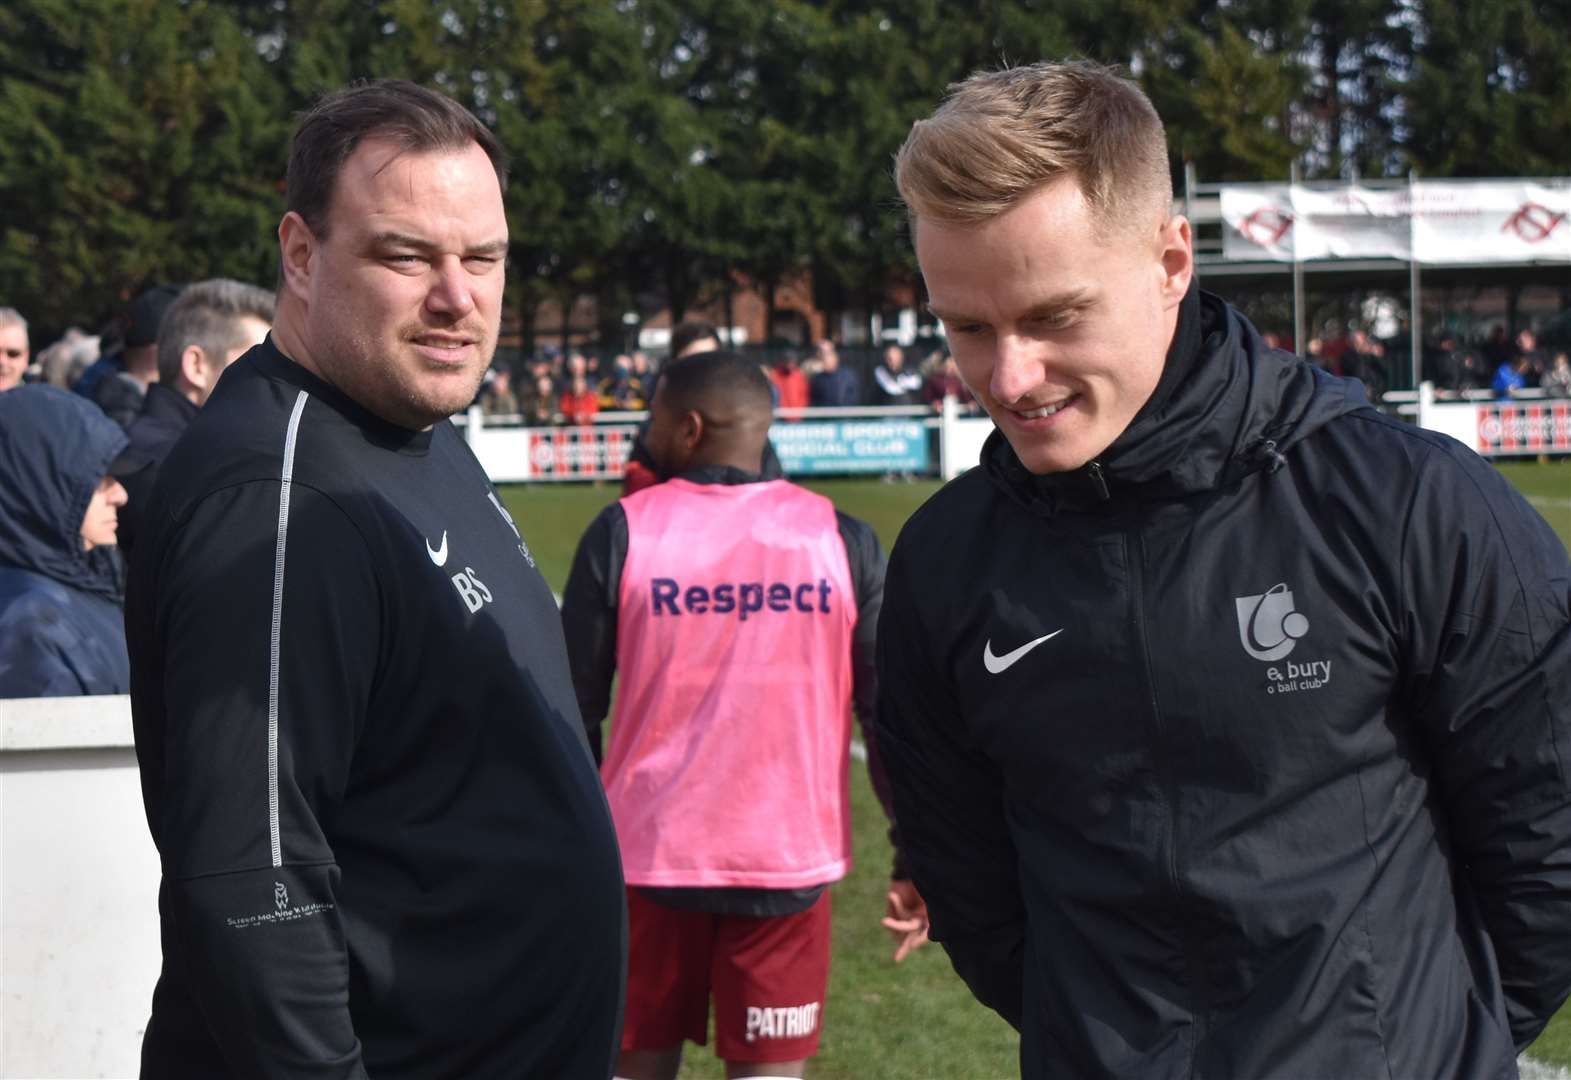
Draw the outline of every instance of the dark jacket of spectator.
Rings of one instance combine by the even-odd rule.
[[[811,405],[816,407],[855,406],[861,404],[858,380],[853,372],[844,367],[839,367],[834,370],[822,371],[812,377],[809,386]]]
[[[142,411],[127,430],[129,444],[124,454],[129,471],[120,478],[128,493],[128,504],[120,511],[118,541],[123,555],[129,560],[141,523],[141,514],[153,487],[160,464],[197,413],[199,407],[182,394],[156,382],[148,388]]]
[[[92,404],[56,387],[26,386],[0,396],[0,698],[127,693],[129,673],[117,568],[112,548],[83,549],[82,522],[99,483],[127,442],[124,432]]]

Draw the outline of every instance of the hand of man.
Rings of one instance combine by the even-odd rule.
[[[889,930],[897,945],[893,960],[899,964],[907,955],[927,942],[929,925],[927,907],[912,881],[896,879],[891,881],[887,899],[886,915],[881,921],[882,925]]]

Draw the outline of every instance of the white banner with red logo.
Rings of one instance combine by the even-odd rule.
[[[1421,409],[1420,422],[1424,427],[1450,435],[1487,457],[1522,455],[1571,455],[1571,399],[1546,399],[1539,401],[1438,404]]]
[[[1325,185],[1246,184],[1222,186],[1220,197],[1224,231],[1224,257],[1230,260],[1306,261],[1315,259],[1390,258],[1434,264],[1571,262],[1571,178],[1546,181],[1508,180],[1457,180],[1419,181],[1402,188],[1377,188],[1359,184]]]

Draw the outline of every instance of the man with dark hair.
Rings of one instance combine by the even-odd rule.
[[[718,330],[708,321],[693,320],[680,323],[671,331],[670,355],[664,367],[654,377],[655,390],[650,393],[651,403],[666,372],[685,359],[717,350],[720,346]],[[623,480],[623,494],[632,494],[659,482],[658,468],[646,442],[650,422],[646,420],[635,437],[630,449]],[[778,479],[784,475],[778,456],[772,443],[766,439],[762,470],[765,479]]]
[[[289,208],[279,227],[282,280],[272,335],[228,370],[162,466],[132,568],[127,612],[134,724],[149,826],[161,855],[164,962],[143,1047],[144,1076],[607,1077],[616,1052],[625,950],[625,904],[613,829],[579,718],[554,600],[515,524],[448,416],[471,403],[497,344],[508,239],[502,154],[490,132],[450,98],[405,82],[371,82],[328,95],[300,120],[290,160]]]
[[[873,700],[873,636],[880,600],[884,560],[874,533],[821,496],[759,473],[772,412],[768,380],[755,364],[731,352],[709,352],[669,367],[653,401],[648,447],[666,481],[610,504],[580,540],[562,612],[581,712],[598,756],[614,676],[619,676],[615,712],[602,770],[623,853],[631,919],[628,1011],[617,1075],[628,1080],[672,1080],[678,1070],[684,1039],[704,1043],[709,999],[715,998],[716,1046],[730,1076],[801,1076],[805,1060],[816,1052],[829,962],[829,884],[843,876],[850,862],[847,787],[851,705],[866,726]],[[884,788],[875,746],[868,746],[875,787]]]
[[[1370,408],[1359,386],[1266,346],[1240,313],[1196,287],[1189,222],[1174,214],[1163,124],[1138,86],[1101,65],[1072,61],[973,75],[912,130],[895,164],[932,310],[942,321],[963,377],[996,425],[976,469],[948,485],[908,521],[891,559],[880,631],[878,737],[895,793],[902,839],[939,940],[976,996],[1021,1030],[1021,1076],[1506,1078],[1571,988],[1571,564],[1557,536],[1494,469],[1465,446]]]
[[[815,344],[815,358],[818,369],[809,381],[810,404],[815,407],[849,407],[861,404],[861,395],[859,383],[854,372],[842,366],[838,351],[833,341],[824,338]]]
[[[76,392],[89,397],[112,419],[127,430],[140,413],[148,388],[159,378],[158,355],[158,334],[164,313],[179,295],[183,285],[158,285],[144,291],[132,303],[127,312],[121,351],[118,355],[91,366],[74,388]]]
[[[158,333],[158,381],[148,387],[141,411],[126,431],[130,441],[126,453],[133,470],[120,478],[129,498],[119,517],[119,547],[128,559],[133,553],[145,506],[151,494],[158,467],[208,397],[222,372],[245,352],[264,340],[270,328],[276,297],[266,289],[226,279],[213,279],[188,286],[163,314]]]
[[[721,348],[719,333],[713,324],[702,320],[690,320],[678,324],[671,330],[669,358],[675,360]]]

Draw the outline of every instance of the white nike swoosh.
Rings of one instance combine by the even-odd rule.
[[[448,548],[447,535],[444,529],[439,547],[433,550],[427,538],[426,545],[429,557],[434,564],[439,567],[444,566],[448,556]]]
[[[1013,665],[1031,650],[1061,633],[1062,628],[1027,643],[1001,656],[995,655],[991,648],[990,638],[984,648],[984,663],[988,672],[995,675],[1003,672]]]

